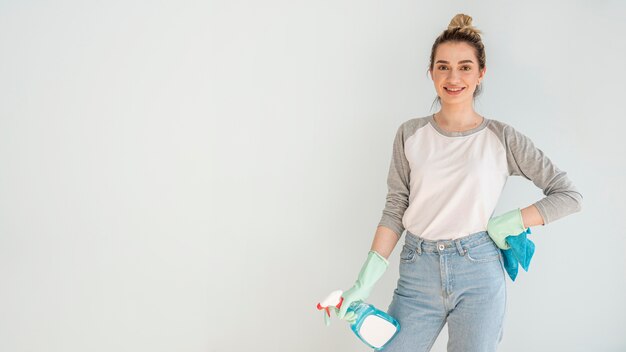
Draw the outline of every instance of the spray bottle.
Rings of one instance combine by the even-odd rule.
[[[353,311],[356,317],[350,325],[352,330],[360,340],[370,347],[376,350],[380,350],[395,337],[400,330],[400,325],[395,318],[371,305],[362,301],[355,301],[346,309],[346,314]],[[325,310],[330,318],[330,308],[333,307],[340,309],[343,302],[343,290],[337,290],[332,292],[321,302],[317,304],[317,310]]]

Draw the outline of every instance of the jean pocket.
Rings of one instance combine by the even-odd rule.
[[[402,249],[401,253],[400,254],[400,259],[401,263],[403,263],[407,264],[415,262],[416,258],[416,253],[415,249],[410,247],[405,244]]]
[[[499,260],[500,256],[499,249],[493,241],[488,241],[473,247],[466,248],[466,253],[464,257],[471,262],[489,262]]]

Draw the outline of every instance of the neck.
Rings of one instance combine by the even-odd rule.
[[[466,106],[444,105],[439,112],[435,113],[435,118],[438,123],[443,126],[454,129],[460,129],[468,127],[474,127],[478,125],[482,122],[482,117],[474,111],[473,106]]]

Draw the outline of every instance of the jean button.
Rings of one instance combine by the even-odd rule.
[[[442,244],[440,244],[438,248],[440,249],[438,250],[444,250],[445,246]]]

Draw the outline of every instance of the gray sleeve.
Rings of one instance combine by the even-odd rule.
[[[400,238],[405,229],[402,222],[403,216],[409,204],[410,178],[410,167],[404,151],[404,124],[398,128],[393,144],[393,147],[387,181],[388,189],[385,206],[382,212],[382,216],[379,222],[378,226],[384,226],[394,231]]]
[[[570,214],[580,211],[582,207],[582,195],[576,188],[568,177],[566,172],[558,168],[542,151],[534,145],[530,138],[508,125],[505,134],[509,175],[518,175],[530,180],[538,187],[543,190],[545,197],[534,203],[543,219],[545,225]]]

